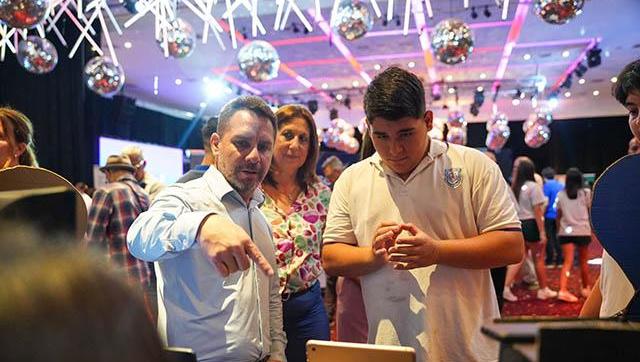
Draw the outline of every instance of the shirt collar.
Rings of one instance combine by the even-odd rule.
[[[210,167],[210,165],[205,165],[199,164],[201,165],[196,165],[194,168],[194,170],[201,171],[205,171],[209,169]]]
[[[429,150],[420,162],[408,177],[405,182],[409,182],[414,177],[426,168],[437,158],[447,152],[449,145],[445,142],[434,139],[430,139],[429,146]],[[396,173],[389,169],[385,164],[377,152],[369,158],[369,163],[372,165],[382,173],[398,177]]]
[[[219,200],[223,200],[224,196],[230,196],[245,205],[247,205],[239,193],[230,185],[222,173],[215,167],[209,167],[202,177],[206,182],[214,196]],[[254,192],[248,206],[249,208],[254,206],[259,207],[264,203],[264,195],[258,187]]]
[[[135,183],[137,183],[137,181],[134,177],[133,175],[124,175],[122,176],[116,180],[116,182],[131,181]]]

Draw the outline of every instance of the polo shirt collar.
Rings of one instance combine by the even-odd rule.
[[[431,139],[429,143],[429,150],[425,156],[404,182],[408,182],[425,169],[437,158],[447,152],[449,145],[445,142],[435,139]],[[369,158],[369,163],[372,165],[382,173],[395,177],[399,176],[386,166],[377,152]]]
[[[223,200],[224,197],[231,197],[246,206],[244,199],[241,196],[229,183],[221,172],[216,167],[210,166],[203,176],[202,176],[214,196],[219,200]],[[258,187],[254,192],[250,201],[248,207],[260,207],[264,202],[265,198],[263,193]]]

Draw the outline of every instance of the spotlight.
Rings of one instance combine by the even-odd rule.
[[[314,115],[318,110],[318,101],[316,100],[310,100],[307,102],[307,106],[312,115]]]
[[[601,54],[602,50],[600,49],[596,46],[596,47],[588,51],[587,56],[587,63],[589,68],[597,67],[597,66],[601,65]]]
[[[433,101],[438,101],[442,98],[441,87],[438,83],[434,83],[431,88],[431,93]]]
[[[579,63],[575,70],[575,74],[580,78],[582,78],[587,71],[589,69],[583,63]]]
[[[343,104],[344,102],[344,104],[347,109],[351,109],[351,98],[349,96],[345,96],[347,97],[345,98]]]
[[[142,10],[143,5],[138,3],[138,0],[125,0],[123,5],[127,11],[128,11],[132,14],[136,14]]]
[[[401,26],[401,21],[400,16],[396,16],[395,18],[395,22],[396,26],[399,26],[397,27]]]
[[[472,103],[470,107],[470,112],[474,117],[479,115],[479,107],[476,103]]]
[[[299,30],[297,23],[293,22],[292,25],[292,29],[293,33],[298,33],[300,32],[300,28]]]
[[[382,22],[382,26],[386,27],[388,24],[388,20],[387,22],[386,14],[383,18]]]
[[[567,89],[567,90],[571,88],[572,84],[572,73],[571,73],[565,78],[564,82],[561,85],[561,87]]]
[[[475,7],[471,7],[471,18],[473,19],[477,19],[478,15],[477,11],[476,13],[476,9]]]
[[[479,107],[481,107],[483,105],[485,98],[483,89],[481,90],[477,89],[474,94],[474,104],[475,104]]]
[[[483,12],[484,16],[488,18],[492,15],[489,9],[489,7],[490,6],[486,5],[484,10]]]

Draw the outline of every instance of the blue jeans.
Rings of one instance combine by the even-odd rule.
[[[307,361],[306,354],[306,342],[311,339],[322,340],[329,340],[329,321],[325,310],[320,287],[319,282],[317,282],[305,293],[293,296],[288,300],[283,302],[283,320],[284,330],[287,336],[287,344],[285,352],[288,362],[303,362]]]

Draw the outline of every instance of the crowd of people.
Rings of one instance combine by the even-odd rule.
[[[414,347],[418,361],[492,361],[498,357],[498,345],[479,331],[484,323],[500,317],[501,301],[517,302],[512,286],[529,257],[538,286],[537,299],[557,298],[570,304],[579,300],[567,287],[576,249],[581,279],[580,296],[587,298],[582,316],[609,316],[622,310],[635,291],[613,259],[604,252],[601,277],[593,283],[589,278],[586,250],[593,237],[589,221],[590,193],[578,168],[568,168],[563,186],[549,167],[539,177],[531,158],[517,157],[510,180],[505,179],[495,161],[478,150],[428,138],[434,114],[426,107],[424,85],[414,73],[392,66],[376,76],[367,88],[363,100],[367,123],[360,161],[346,168],[337,156],[328,158],[321,164],[322,175],[316,174],[320,148],[314,116],[301,105],[286,105],[273,112],[262,98],[242,95],[227,103],[201,130],[206,155],[201,163],[174,184],[164,186],[149,173],[141,150],[132,146],[109,158],[100,169],[109,181],[87,200],[88,226],[84,244],[126,277],[116,280],[105,270],[94,271],[78,252],[56,253],[46,268],[26,269],[41,259],[33,258],[19,277],[11,274],[14,263],[0,266],[0,273],[12,288],[0,294],[2,310],[20,311],[0,319],[3,336],[24,314],[29,321],[52,319],[50,314],[25,309],[14,296],[27,300],[36,292],[18,287],[33,280],[47,285],[32,306],[65,312],[52,323],[73,322],[67,302],[87,314],[87,318],[101,317],[101,328],[129,329],[117,340],[124,344],[153,321],[158,329],[135,353],[159,349],[159,345],[191,348],[200,361],[305,361],[307,340],[329,340],[334,326],[337,340]],[[31,122],[18,111],[0,107],[0,163],[3,169],[19,165],[37,167]],[[640,60],[623,69],[613,94],[629,110],[629,125],[636,139],[629,143],[629,151],[637,153],[640,134]],[[559,291],[550,289],[546,268],[561,265]],[[65,289],[64,282],[72,284],[78,278],[111,286],[90,284],[84,289]],[[112,299],[121,320],[100,312]],[[48,277],[48,270],[66,269],[58,278]],[[320,279],[324,272],[329,276],[323,294]],[[162,356],[148,356],[135,360],[161,360]],[[105,293],[105,299],[83,294],[90,293]],[[33,326],[18,330],[26,336]],[[30,351],[20,351],[23,361]]]

